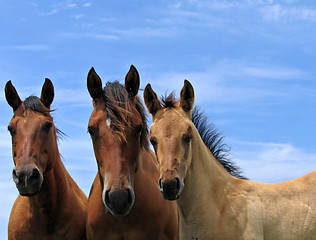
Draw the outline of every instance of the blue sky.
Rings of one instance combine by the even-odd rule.
[[[196,0],[128,1],[82,1],[78,0],[60,1],[0,1],[0,82],[3,90],[6,82],[10,79],[23,100],[31,94],[39,96],[45,77],[50,78],[55,86],[55,98],[52,107],[57,109],[54,113],[55,124],[69,136],[58,144],[66,167],[87,195],[97,170],[91,142],[86,129],[92,107],[91,100],[86,88],[86,76],[92,65],[104,82],[116,80],[123,82],[130,65],[134,64],[140,73],[142,89],[149,82],[159,95],[175,90],[178,97],[184,79],[188,79],[193,84],[196,95],[196,103],[226,137],[225,142],[232,148],[232,158],[243,169],[246,176],[256,181],[277,182],[297,177],[316,169],[316,2],[288,0],[278,1],[269,0],[221,1]],[[2,195],[0,202],[0,240],[7,237],[7,224],[11,207],[18,193],[11,177],[13,166],[10,137],[6,128],[12,116],[12,110],[7,104],[2,90],[0,96],[0,154],[2,165],[0,172],[0,188]]]

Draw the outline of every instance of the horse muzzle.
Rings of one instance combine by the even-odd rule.
[[[162,194],[165,199],[170,200],[175,200],[179,198],[181,191],[181,182],[178,176],[174,178],[163,181],[161,177],[159,180],[159,187]]]
[[[20,195],[29,197],[32,196],[36,194],[40,191],[43,181],[43,176],[39,169],[33,165],[23,165],[17,167],[13,169],[12,176]]]
[[[132,208],[135,200],[135,195],[133,189],[129,188],[122,188],[124,189],[119,189],[111,191],[112,190],[107,190],[103,191],[102,196],[103,202],[108,212],[114,216],[124,216],[128,215]]]

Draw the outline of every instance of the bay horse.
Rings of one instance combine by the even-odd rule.
[[[61,132],[55,127],[51,113],[50,106],[54,97],[54,88],[52,82],[47,78],[42,88],[41,97],[31,96],[22,101],[19,96],[11,81],[7,82],[5,88],[5,96],[8,103],[12,108],[14,113],[9,125],[8,129],[12,137],[12,153],[15,166],[12,173],[13,179],[19,192],[12,208],[8,225],[8,240],[36,239],[55,240],[55,239],[80,240],[86,239],[86,210],[87,198],[83,192],[77,185],[65,168],[60,158],[57,143],[57,133]]]
[[[284,182],[272,184],[250,181],[241,176],[238,168],[233,165],[226,156],[225,148],[217,131],[208,128],[205,119],[201,113],[192,110],[194,102],[194,90],[189,81],[185,80],[180,95],[180,100],[175,100],[173,93],[160,101],[149,83],[144,90],[144,98],[145,104],[152,116],[153,122],[150,128],[150,140],[155,150],[157,158],[160,164],[160,175],[159,186],[163,196],[169,200],[176,200],[179,212],[180,232],[180,239],[225,240],[231,239],[238,240],[265,240],[316,239],[316,171],[312,172],[299,178]]]
[[[178,239],[178,216],[176,203],[164,200],[157,185],[159,177],[158,164],[154,154],[149,147],[147,123],[145,109],[140,99],[137,95],[139,89],[140,79],[137,69],[132,65],[125,78],[125,86],[121,85],[118,81],[110,82],[102,89],[102,80],[92,67],[87,76],[87,88],[93,100],[94,108],[88,124],[88,131],[92,139],[98,170],[92,186],[88,200],[87,234],[88,239],[131,240],[173,240]]]

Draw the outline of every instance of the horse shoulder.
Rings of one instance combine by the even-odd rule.
[[[8,226],[8,234],[9,240],[14,239],[22,239],[23,236],[28,233],[30,224],[29,224],[31,216],[30,217],[29,209],[29,205],[26,198],[19,195],[18,196],[13,205],[10,215]]]

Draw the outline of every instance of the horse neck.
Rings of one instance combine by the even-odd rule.
[[[29,198],[30,203],[31,211],[38,211],[41,213],[46,213],[51,217],[52,214],[57,213],[59,208],[66,203],[65,199],[66,200],[68,196],[69,182],[69,175],[64,166],[60,158],[58,148],[56,142],[56,150],[55,154],[52,154],[51,159],[47,160],[54,163],[53,167],[47,171],[44,172],[44,178],[42,186],[40,192],[32,197]]]
[[[233,178],[215,158],[210,151],[201,138],[195,127],[194,136],[192,141],[191,158],[191,163],[187,170],[187,174],[184,180],[185,184],[183,191],[177,201],[178,205],[180,208],[184,217],[188,217],[196,211],[195,207],[200,208],[203,204],[214,207],[216,209],[220,209],[219,203],[221,205],[226,194],[225,194],[230,188]],[[198,198],[199,204],[194,203]]]

